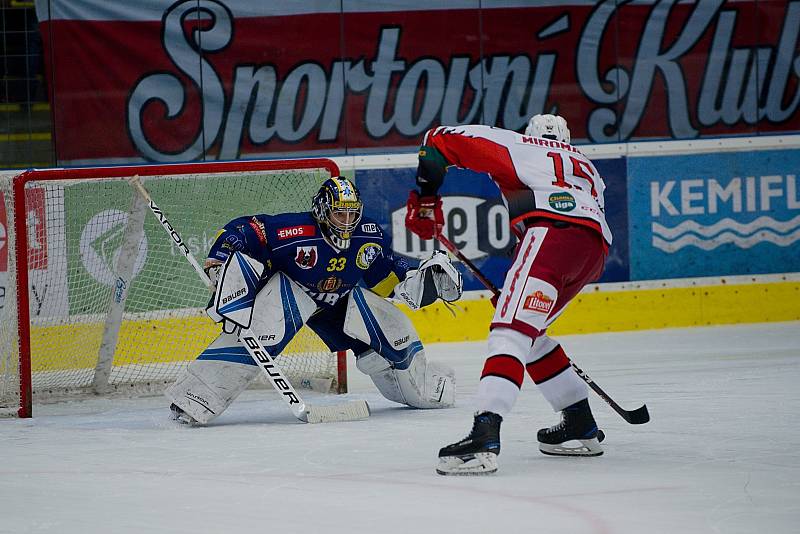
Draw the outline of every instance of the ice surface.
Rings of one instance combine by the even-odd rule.
[[[350,365],[351,399],[366,398],[374,411],[368,421],[307,425],[295,420],[273,392],[248,391],[209,428],[178,428],[168,421],[164,398],[101,400],[36,406],[33,420],[0,420],[0,532],[115,533],[291,532],[296,533],[501,533],[532,532],[617,534],[666,533],[795,533],[800,523],[800,322],[561,337],[565,350],[618,402],[629,410],[647,402],[653,421],[641,427],[627,424],[595,395],[589,396],[599,425],[606,430],[605,455],[598,458],[552,458],[537,452],[535,431],[558,420],[528,380],[512,413],[503,424],[499,473],[482,477],[440,477],[433,472],[438,448],[465,436],[471,425],[472,403],[483,361],[483,342],[429,345],[428,356],[456,367],[459,391],[457,408],[434,411],[412,410],[384,401],[369,380]],[[307,399],[321,404],[336,399],[306,392]]]

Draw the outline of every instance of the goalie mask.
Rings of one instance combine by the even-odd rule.
[[[336,248],[340,250],[345,250],[349,247],[352,234],[357,227],[362,217],[363,207],[358,190],[352,182],[346,178],[340,177],[334,177],[325,181],[313,199],[312,208],[312,214],[319,225],[322,233],[326,240]]]
[[[567,126],[566,120],[562,116],[547,114],[540,114],[532,116],[529,121],[525,131],[525,135],[555,140],[566,143],[570,143],[570,132]]]

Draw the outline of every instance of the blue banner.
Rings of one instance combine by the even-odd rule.
[[[631,246],[631,276],[632,280],[774,273],[800,271],[800,204],[797,175],[800,170],[800,150],[776,150],[753,152],[630,158],[628,162],[629,207]]]
[[[463,169],[452,168],[448,173],[441,191],[445,216],[445,234],[498,288],[502,285],[516,241],[509,227],[508,214],[502,202],[498,188],[487,175]],[[442,247],[432,241],[423,241],[406,229],[404,224],[405,208],[408,192],[415,187],[415,168],[356,170],[355,179],[365,201],[365,215],[377,220],[387,234],[391,236],[394,250],[405,256],[418,259],[428,257],[433,249]],[[593,161],[608,186],[605,197],[608,220],[614,234],[614,243],[601,281],[628,281],[627,188],[625,179],[626,165],[624,158]],[[481,283],[461,264],[466,290],[485,289]]]

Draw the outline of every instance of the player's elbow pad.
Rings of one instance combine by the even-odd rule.
[[[419,162],[417,172],[417,185],[419,188],[422,196],[430,196],[435,195],[442,183],[447,170],[448,164],[444,157],[439,150],[431,146],[422,146],[419,151]]]

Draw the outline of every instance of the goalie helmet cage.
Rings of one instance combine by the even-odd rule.
[[[39,402],[92,394],[132,396],[157,393],[173,382],[180,369],[199,354],[219,333],[219,328],[204,313],[210,294],[187,260],[178,251],[127,178],[138,175],[196,258],[202,260],[222,225],[242,215],[309,210],[312,197],[326,178],[340,175],[337,165],[329,159],[318,158],[32,170],[0,178],[0,223],[6,230],[6,251],[0,242],[0,286],[4,286],[0,328],[0,416],[32,417],[33,398]],[[331,353],[315,334],[304,327],[276,361],[295,386],[331,389],[342,394],[347,389],[346,353]]]

